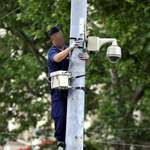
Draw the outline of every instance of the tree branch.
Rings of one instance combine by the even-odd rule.
[[[43,64],[41,60],[40,60],[38,55],[39,55],[38,51],[35,46],[33,42],[30,41],[23,31],[19,31],[19,32],[21,36],[27,43],[31,51],[40,65],[43,66]],[[18,33],[13,31],[10,27],[0,26],[0,28],[1,28],[11,31],[12,34],[20,36],[19,35]]]
[[[30,49],[38,62],[42,67],[43,65],[43,64],[41,60],[39,58],[38,54],[39,54],[37,49],[35,47],[34,43],[29,40],[23,31],[20,31],[20,33],[25,41],[26,41]]]
[[[115,79],[115,83],[114,81],[112,82],[116,84],[116,87],[119,88],[120,88],[120,78],[118,77],[117,70],[113,69],[109,69],[110,73],[112,77],[112,79]]]
[[[143,88],[142,87],[138,87],[132,100],[131,99],[131,103],[135,103],[137,100],[141,98],[144,92],[143,93]],[[127,111],[125,117],[129,115],[131,112],[132,114],[133,109],[132,111],[131,109]]]

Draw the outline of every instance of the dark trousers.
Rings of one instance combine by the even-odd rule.
[[[66,119],[67,103],[67,98],[63,98],[58,100],[53,100],[51,106],[51,117],[53,118],[55,127],[55,131],[54,135],[57,140],[61,141],[61,140],[65,141],[66,124]]]

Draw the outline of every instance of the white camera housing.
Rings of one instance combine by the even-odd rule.
[[[107,48],[107,52],[106,55],[110,62],[112,63],[116,63],[119,59],[120,57],[121,59],[121,49],[117,44],[117,40],[114,38],[102,38],[91,36],[89,36],[88,39],[88,44],[87,51],[90,52],[99,52],[99,50],[101,47],[102,46],[107,43],[112,42],[112,45]]]
[[[106,55],[110,62],[113,63],[117,63],[119,59],[120,57],[121,59],[121,48],[119,46],[115,45],[112,45],[107,48],[107,52]]]

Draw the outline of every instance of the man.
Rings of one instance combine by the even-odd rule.
[[[50,73],[55,71],[62,70],[68,70],[69,62],[69,53],[71,50],[79,45],[80,41],[76,41],[72,43],[69,47],[65,45],[65,39],[62,32],[61,31],[58,27],[54,26],[49,30],[49,34],[51,39],[51,41],[53,44],[51,48],[49,49],[47,54],[48,56],[47,62],[48,66],[48,77],[50,77]],[[58,145],[62,144],[64,147],[65,137],[66,127],[66,123],[67,97],[67,90],[63,90],[59,91],[58,89],[53,89],[53,94],[51,94],[51,117],[53,118],[55,126],[55,135],[54,133],[55,138],[59,141]]]

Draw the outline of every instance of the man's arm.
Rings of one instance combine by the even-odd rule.
[[[68,48],[61,52],[57,54],[53,57],[53,59],[55,62],[59,62],[65,58],[67,56],[71,49],[69,46]],[[89,59],[87,59],[86,62],[87,63]]]
[[[53,59],[55,62],[59,62],[64,59],[73,48],[77,47],[80,43],[80,41],[76,41],[72,43],[71,46],[64,50],[65,51],[60,52],[53,57]]]
[[[53,59],[55,62],[59,62],[65,58],[67,56],[71,49],[69,46],[68,48],[61,52],[60,52],[53,57]]]

